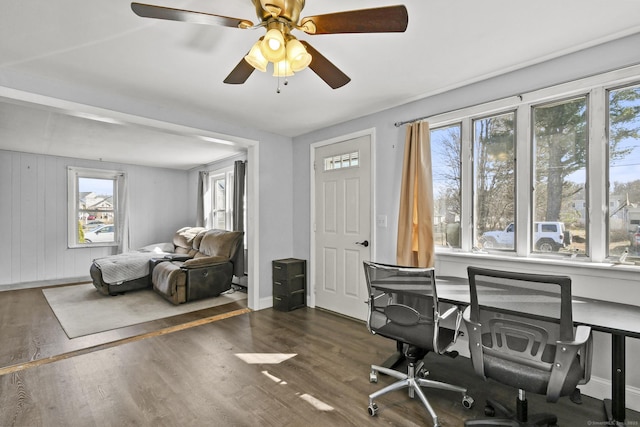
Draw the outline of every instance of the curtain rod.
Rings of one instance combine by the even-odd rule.
[[[403,125],[412,123],[424,120],[432,116],[425,116],[423,117],[417,118],[409,120],[397,122],[394,123],[395,127],[399,127]]]

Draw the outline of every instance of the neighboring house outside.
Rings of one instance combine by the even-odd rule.
[[[104,196],[98,195],[93,192],[80,193],[80,209],[85,211],[82,214],[80,219],[85,221],[99,219],[105,220],[109,222],[113,221],[113,196]]]

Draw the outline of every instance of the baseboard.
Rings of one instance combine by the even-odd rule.
[[[24,282],[12,284],[0,285],[0,291],[7,291],[21,289],[36,288],[59,285],[90,282],[92,280],[90,276],[84,276],[80,277],[47,280],[28,282]]]
[[[580,389],[583,394],[602,400],[607,399],[611,397],[611,382],[610,380],[592,376],[589,382],[586,384],[579,386]],[[640,390],[639,388],[627,385],[625,388],[625,406],[629,409],[640,412]]]
[[[603,378],[592,376],[588,383],[579,386],[582,394],[601,400],[608,399],[611,397],[611,381]],[[640,388],[627,385],[625,389],[626,402],[626,408],[640,412]],[[450,348],[453,350],[458,351],[459,355],[470,359],[470,354],[468,346],[468,342],[464,339],[460,339]]]
[[[273,297],[264,297],[259,299],[259,304],[256,310],[260,310],[273,307]]]

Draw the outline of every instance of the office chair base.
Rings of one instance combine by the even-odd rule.
[[[416,393],[431,416],[435,427],[439,426],[437,415],[424,394],[422,387],[434,388],[462,393],[462,403],[465,408],[469,409],[473,406],[474,400],[468,394],[465,388],[437,381],[417,377],[416,374],[420,375],[422,372],[422,362],[416,367],[414,363],[410,363],[406,374],[380,366],[374,365],[371,366],[370,382],[377,382],[377,373],[379,372],[397,379],[398,381],[387,386],[380,390],[369,395],[369,402],[368,411],[371,416],[375,416],[378,410],[378,406],[374,401],[377,397],[398,389],[408,388],[409,397],[413,399]]]
[[[499,426],[518,427],[541,426],[557,427],[557,416],[550,413],[543,413],[527,415],[527,399],[523,400],[517,399],[517,414],[508,409],[500,403],[492,399],[487,399],[485,410],[485,415],[491,417],[498,416],[498,418],[493,418],[470,420],[465,421],[465,427],[486,427]]]

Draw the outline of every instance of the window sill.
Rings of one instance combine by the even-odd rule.
[[[68,249],[80,249],[86,248],[107,247],[117,247],[118,243],[114,242],[110,242],[108,243],[94,243],[72,244],[68,245]]]
[[[441,275],[446,276],[467,277],[467,266],[472,266],[546,274],[560,274],[572,277],[573,283],[573,293],[578,296],[631,304],[640,305],[640,293],[639,280],[640,266],[634,265],[615,264],[610,262],[591,262],[587,259],[561,259],[546,257],[519,257],[515,255],[488,253],[473,253],[457,251],[444,251],[436,253],[436,271]]]

